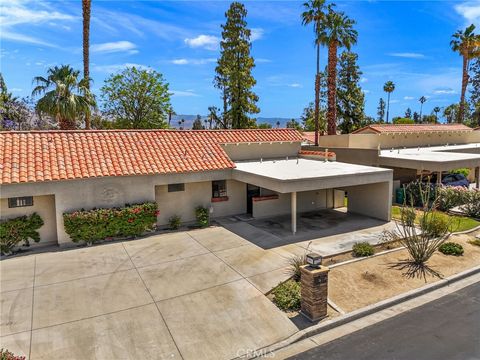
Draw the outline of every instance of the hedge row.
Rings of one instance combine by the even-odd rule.
[[[0,223],[0,254],[10,254],[17,245],[23,240],[24,245],[28,246],[30,239],[36,242],[40,242],[40,236],[37,230],[42,227],[44,223],[41,217],[36,213],[27,216],[26,215],[14,218],[3,220]]]
[[[65,230],[74,242],[84,242],[88,244],[107,239],[119,237],[132,237],[141,235],[147,231],[155,228],[158,212],[157,203],[153,202],[147,202],[142,204],[128,205],[124,207],[74,211],[76,212],[63,214]]]

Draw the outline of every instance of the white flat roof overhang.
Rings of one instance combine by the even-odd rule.
[[[379,157],[379,165],[402,168],[417,169],[435,171],[447,171],[460,168],[472,168],[480,166],[480,154],[458,152],[442,151],[433,151],[420,148],[421,149],[415,149],[395,150],[389,151],[383,150]]]
[[[289,159],[261,161],[248,161],[236,162],[236,168],[232,170],[232,177],[233,179],[268,189],[281,193],[286,193],[315,190],[323,189],[338,188],[384,182],[392,181],[393,175],[393,171],[389,169],[337,162],[327,162],[315,160],[299,158],[300,159]]]

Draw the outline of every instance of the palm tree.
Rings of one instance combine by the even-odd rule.
[[[433,108],[433,112],[435,113],[435,121],[436,123],[440,122],[438,120],[438,114],[441,110],[440,107],[437,106]]]
[[[462,123],[464,119],[465,105],[465,95],[469,80],[469,73],[468,75],[470,59],[471,60],[476,57],[480,56],[480,35],[474,34],[475,26],[472,24],[463,31],[459,30],[454,34],[452,35],[452,39],[450,43],[452,50],[459,53],[463,60],[461,94],[457,122]]]
[[[356,43],[358,35],[357,31],[352,28],[356,21],[349,18],[342,12],[335,12],[330,6],[326,16],[325,33],[324,38],[328,46],[328,63],[327,94],[328,101],[327,118],[328,127],[326,128],[329,135],[336,135],[336,113],[337,109],[336,98],[336,81],[337,73],[336,69],[337,65],[337,51],[339,47],[344,47],[348,50]]]
[[[325,0],[310,0],[303,4],[304,11],[301,16],[302,18],[302,25],[305,26],[313,22],[315,36],[316,54],[316,64],[315,87],[315,110],[314,114],[315,132],[315,146],[318,146],[319,124],[320,89],[320,47],[323,43],[322,38],[324,31],[325,15],[324,11],[325,5]]]
[[[39,113],[44,113],[54,117],[57,121],[61,130],[71,130],[76,128],[76,121],[78,117],[92,114],[91,111],[96,106],[95,99],[88,87],[88,81],[84,79],[79,80],[80,72],[67,65],[63,65],[48,69],[46,78],[41,76],[35,77],[33,81],[36,85],[32,92],[32,96],[43,95],[38,101],[36,105],[36,111]]]
[[[88,90],[90,87],[89,64],[89,44],[90,22],[91,0],[82,0],[83,29],[83,59],[84,79],[86,82],[86,86]],[[85,129],[90,129],[90,114],[86,112],[85,117]]]
[[[420,104],[421,102],[420,115],[420,122],[423,122],[422,115],[423,108],[423,104],[427,101],[427,98],[425,96],[421,96],[419,99]]]
[[[395,84],[391,81],[387,81],[384,85],[383,89],[387,94],[387,108],[386,123],[388,123],[389,119],[389,109],[390,99],[390,95],[395,89]]]

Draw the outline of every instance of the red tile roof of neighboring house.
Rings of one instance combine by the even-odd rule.
[[[315,142],[315,132],[313,131],[307,131],[302,133],[303,140],[304,140],[310,143],[314,144]]]
[[[329,157],[334,157],[337,155],[333,152],[328,152],[327,154],[325,151],[315,150],[300,150],[299,153],[299,155],[308,155],[317,156],[321,156],[325,157],[326,153],[327,155]]]
[[[253,129],[249,130],[210,130],[188,131],[162,130],[102,130],[7,132],[0,132],[0,184],[76,179],[93,177],[162,174],[228,169],[235,166],[220,144],[228,143],[271,142],[300,142],[302,138],[299,132],[293,129]]]
[[[372,132],[379,133],[405,133],[428,132],[435,132],[458,131],[472,131],[472,128],[462,124],[373,124],[357,130],[352,133],[355,134],[368,133]]]

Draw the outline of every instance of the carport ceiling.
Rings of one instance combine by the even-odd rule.
[[[232,175],[233,179],[265,188],[281,193],[285,193],[344,187],[392,181],[392,170],[374,167],[338,162],[328,162],[299,158],[297,159],[288,159],[261,161],[255,161],[235,162],[236,168],[232,170]]]

